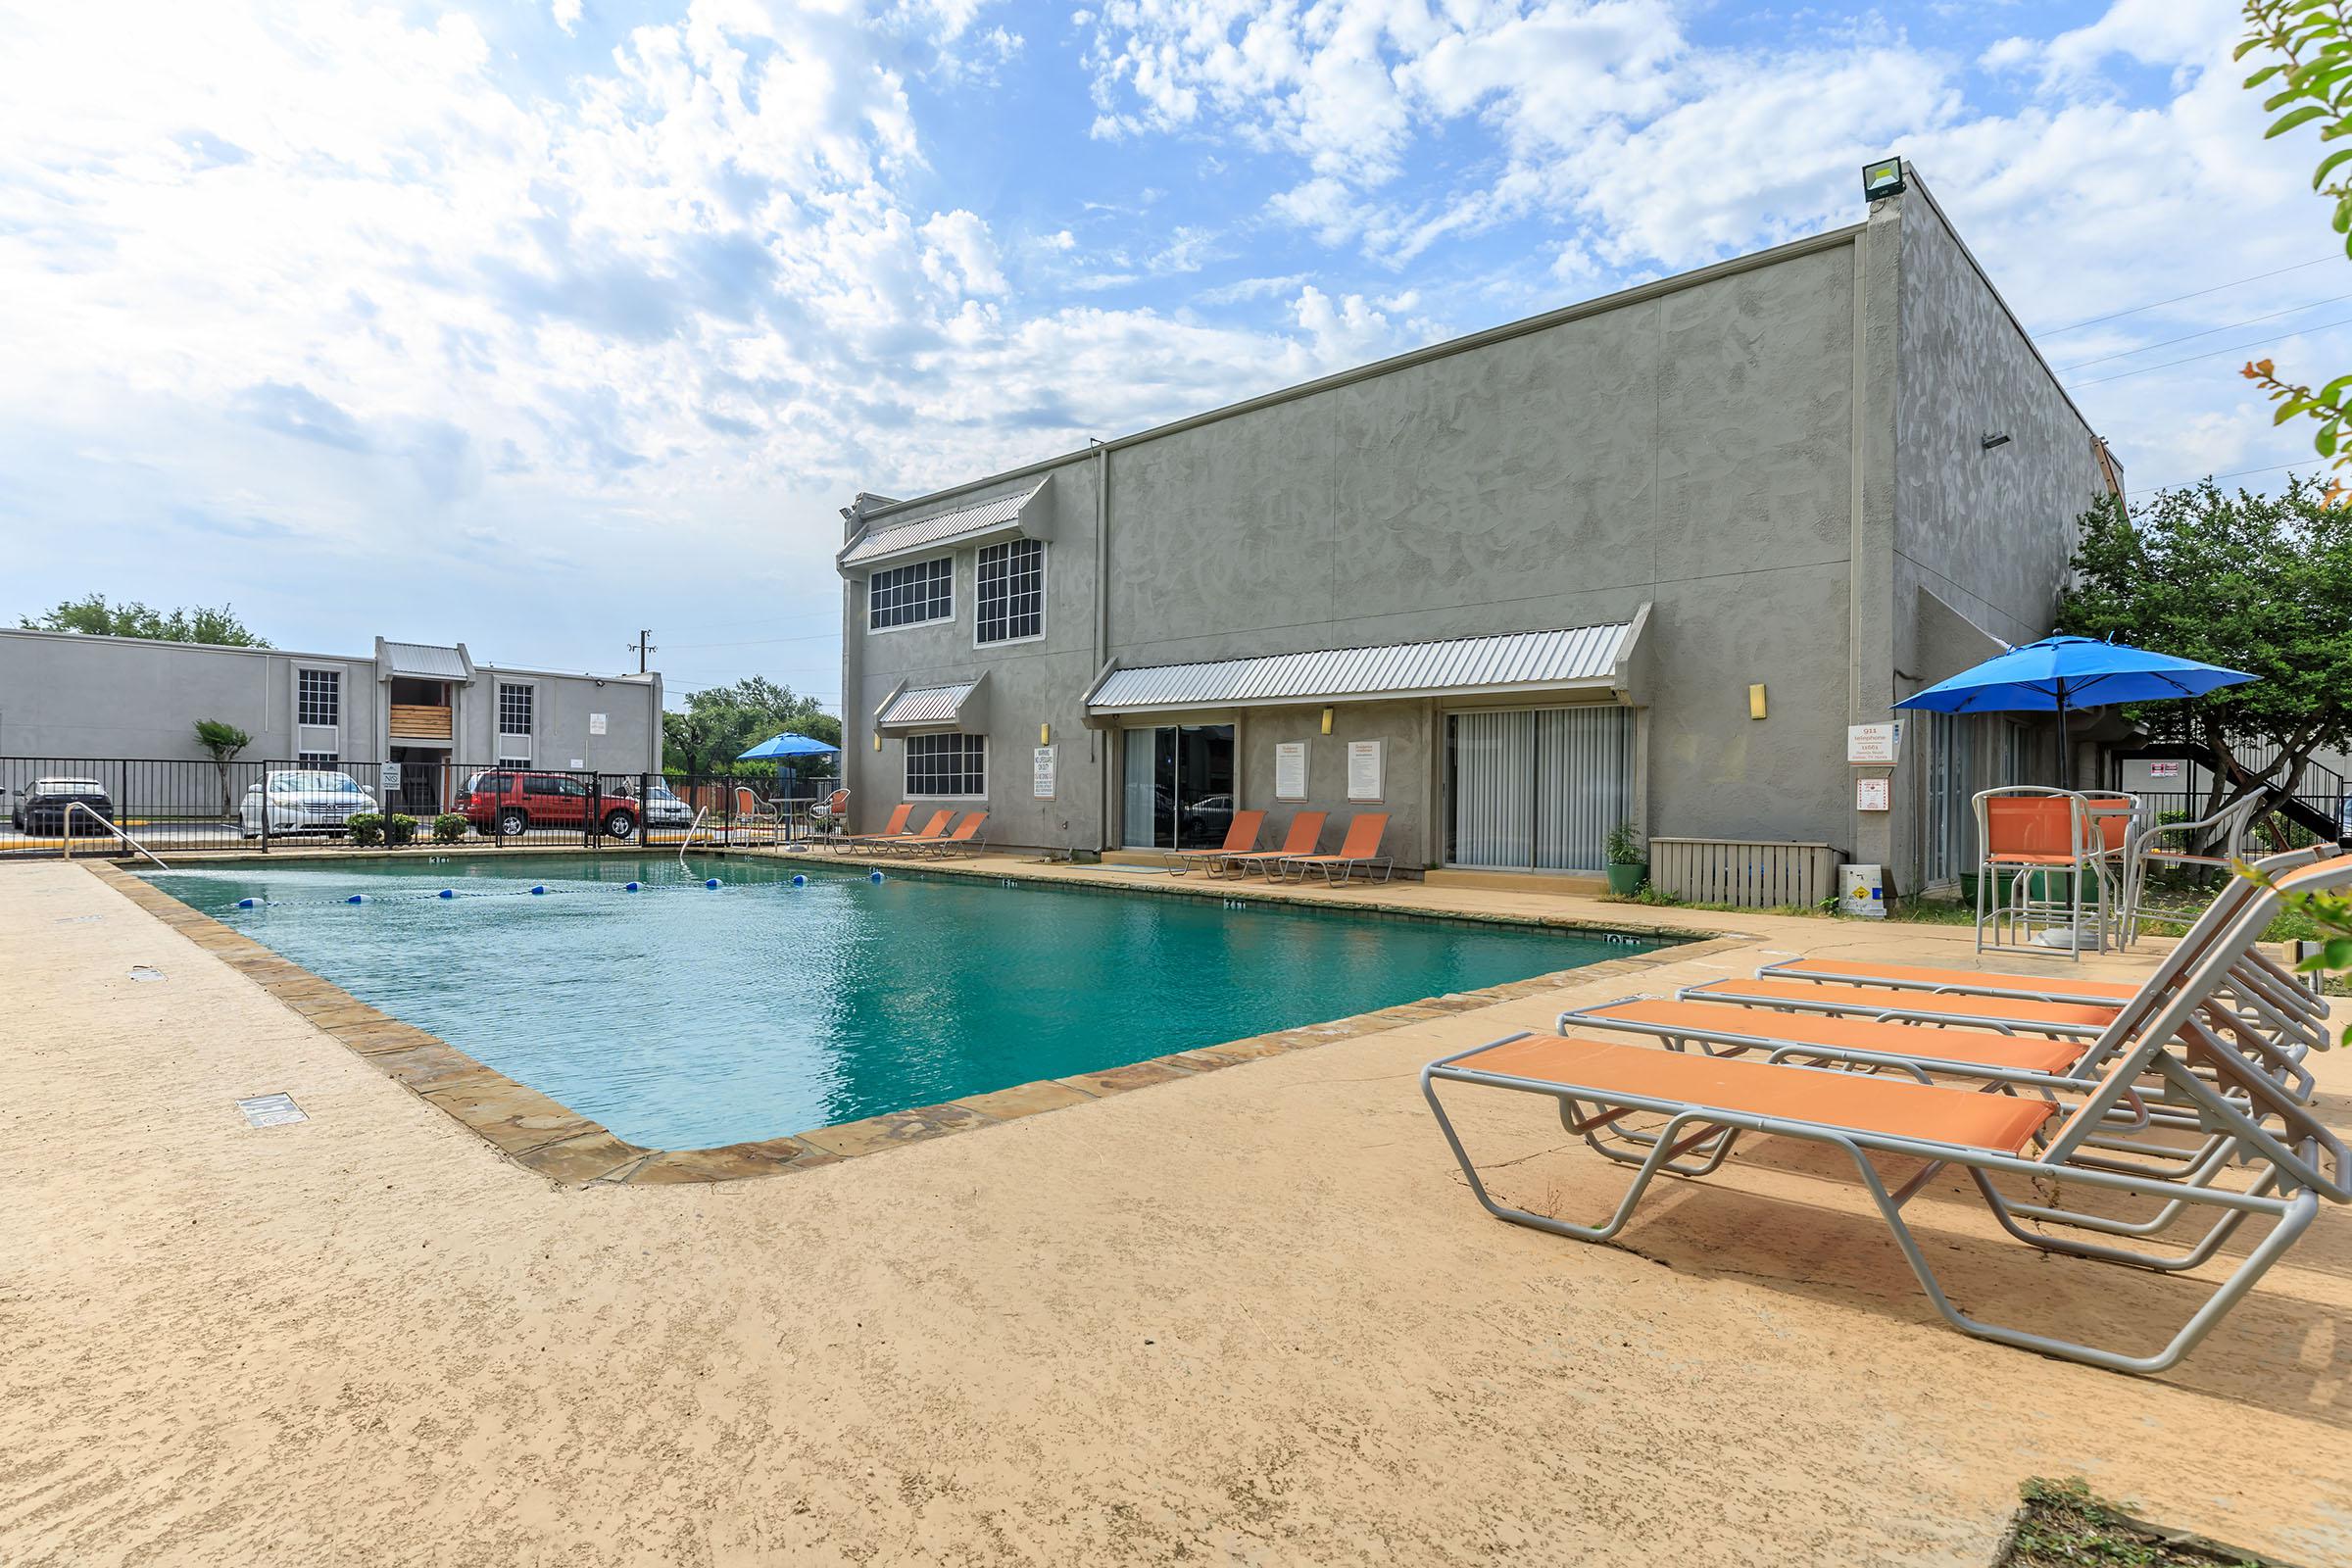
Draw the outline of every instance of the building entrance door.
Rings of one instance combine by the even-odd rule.
[[[1167,726],[1124,731],[1123,843],[1127,848],[1155,849],[1216,848],[1222,843],[1233,816],[1235,784],[1233,725]]]

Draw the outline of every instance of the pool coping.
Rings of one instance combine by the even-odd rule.
[[[84,861],[91,874],[241,974],[390,1078],[477,1135],[505,1158],[565,1188],[705,1184],[804,1170],[1055,1110],[1292,1052],[1371,1035],[1608,976],[1628,974],[1747,945],[1751,939],[1735,935],[1681,941],[1644,953],[1150,1058],[1096,1072],[1042,1080],[783,1136],[696,1150],[660,1150],[639,1146],[415,1025],[385,1013],[256,940],[182,902],[119,862]],[[1622,929],[1579,922],[1396,909],[1415,917],[1594,930]],[[959,875],[1064,886],[1071,884],[970,867]],[[1266,902],[1334,908],[1324,900],[1256,896]],[[1231,896],[1165,889],[1198,898]],[[1341,909],[1381,912],[1349,902]]]

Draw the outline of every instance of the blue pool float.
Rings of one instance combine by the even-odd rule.
[[[885,880],[884,873],[879,870],[869,872],[869,883],[880,884]]]
[[[542,884],[534,884],[527,890],[533,896],[540,896],[546,894],[547,888]]]
[[[354,894],[342,901],[348,905],[359,905],[367,902],[367,896],[360,894]]]
[[[631,881],[623,885],[622,891],[632,893],[641,891],[641,883],[637,881]]]
[[[443,889],[438,892],[436,897],[443,900],[454,900],[456,895],[453,889]]]
[[[722,884],[718,878],[709,878],[703,884],[706,889],[715,890],[720,888]]]
[[[808,883],[806,874],[796,873],[791,879],[791,885],[795,887],[805,887]]]
[[[258,906],[259,900],[250,897],[237,900],[236,907],[249,909]]]

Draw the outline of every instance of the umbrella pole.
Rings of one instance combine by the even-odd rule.
[[[2059,772],[2061,789],[2071,790],[2071,751],[2064,681],[2060,680],[2057,689],[2057,709],[2060,744]]]

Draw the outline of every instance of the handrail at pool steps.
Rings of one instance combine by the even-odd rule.
[[[62,817],[63,835],[63,858],[70,860],[73,853],[73,819],[75,812],[80,812],[99,824],[103,829],[169,873],[171,867],[132,836],[80,800],[68,803]]]

